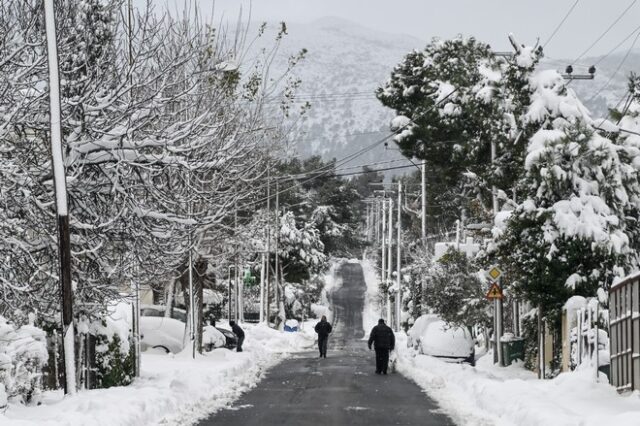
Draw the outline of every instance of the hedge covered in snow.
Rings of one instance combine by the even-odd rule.
[[[41,384],[42,368],[48,359],[46,344],[46,336],[44,331],[32,325],[24,325],[19,328],[7,321],[4,317],[0,315],[0,408],[6,406],[8,398],[22,402],[30,402],[41,390]]]

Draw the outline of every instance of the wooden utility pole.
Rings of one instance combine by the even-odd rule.
[[[259,321],[261,324],[264,320],[264,298],[265,300],[264,294],[265,286],[264,286],[266,263],[264,251],[261,255],[260,281],[260,290],[259,313]]]
[[[56,202],[59,254],[59,274],[62,316],[63,355],[64,365],[64,389],[66,394],[76,394],[75,344],[75,335],[73,319],[73,296],[71,280],[71,267],[70,236],[66,180],[62,144],[59,70],[54,7],[54,0],[44,0],[49,76],[50,126],[52,162]]]
[[[386,231],[386,198],[381,199],[382,209],[382,221],[381,244],[381,282],[385,283],[386,279],[386,243],[385,245],[386,237],[385,233]]]
[[[402,202],[402,184],[400,180],[398,183],[398,196],[397,229],[397,265],[396,263],[397,271],[397,285],[396,306],[397,310],[396,315],[396,331],[400,331],[401,327],[401,312],[402,302],[401,279],[401,230],[402,226],[401,224]]]
[[[270,322],[270,257],[271,249],[270,244],[271,232],[270,203],[270,167],[268,167],[267,173],[267,222],[267,241],[266,245],[267,249],[266,258],[266,271],[265,275],[266,279],[266,321],[268,325]]]
[[[421,236],[423,245],[426,247],[426,163],[424,160],[421,166],[421,229]]]
[[[387,274],[387,280],[390,286],[392,280],[393,262],[392,250],[393,234],[393,200],[391,197],[389,200],[388,229],[388,242],[387,265],[388,269]],[[389,291],[387,291],[387,321],[390,326],[392,325],[392,312],[391,301]]]
[[[275,208],[276,212],[275,219],[276,217],[275,240],[275,256],[274,287],[274,297],[276,305],[276,311],[278,316],[280,313],[279,288],[279,235],[280,231],[279,216],[279,182],[280,181],[276,180]]]

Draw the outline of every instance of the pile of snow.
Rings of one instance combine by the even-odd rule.
[[[602,424],[614,424],[618,426],[637,425],[640,417],[640,402],[637,393],[628,397],[620,396],[602,374],[600,383],[595,382],[593,370],[587,369],[561,374],[556,379],[540,381],[534,373],[524,369],[520,362],[506,368],[494,366],[491,353],[479,359],[475,368],[465,364],[450,364],[429,356],[416,354],[414,350],[402,345],[405,334],[397,334],[399,342],[396,346],[399,352],[397,367],[398,371],[415,381],[427,394],[438,402],[443,410],[458,424],[471,425],[512,425],[527,426],[550,425],[571,425],[594,426]]]
[[[381,309],[379,305],[379,281],[375,267],[370,260],[366,259],[360,262],[363,269],[363,272],[366,285],[366,291],[364,301],[364,305],[362,318],[363,322],[363,328],[366,333],[373,328],[381,317]],[[364,334],[366,339],[368,334]]]
[[[46,392],[43,396],[43,404],[39,406],[27,406],[12,404],[0,415],[0,424],[9,424],[19,426],[43,425],[47,426],[88,424],[113,426],[154,424],[177,425],[191,424],[212,412],[229,405],[243,393],[256,385],[267,368],[275,364],[291,353],[307,349],[313,345],[315,334],[310,324],[304,324],[300,333],[283,333],[261,325],[241,324],[246,334],[244,352],[235,352],[224,349],[217,349],[192,359],[190,349],[177,354],[142,353],[142,375],[129,386],[79,392],[75,397],[63,398],[62,392]],[[220,327],[228,328],[228,324],[221,322]]]

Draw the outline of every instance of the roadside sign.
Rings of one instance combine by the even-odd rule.
[[[491,286],[489,290],[486,295],[486,298],[492,300],[498,299],[502,299],[503,297],[503,293],[501,288],[498,284],[494,282]]]
[[[496,266],[494,266],[489,270],[488,275],[494,282],[498,280],[502,274],[501,270]]]
[[[245,285],[251,286],[255,284],[256,280],[256,278],[255,277],[251,275],[251,271],[249,270],[245,270],[244,272],[243,281]]]

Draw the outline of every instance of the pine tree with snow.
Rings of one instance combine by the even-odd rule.
[[[531,103],[523,117],[524,123],[537,126],[538,130],[528,141],[524,176],[517,184],[518,203],[506,223],[506,227],[496,230],[496,252],[500,264],[515,283],[515,291],[537,306],[542,307],[544,315],[550,314],[556,318],[562,305],[572,295],[594,296],[598,291],[606,291],[616,277],[622,276],[637,266],[635,247],[638,243],[637,222],[640,193],[637,165],[638,152],[603,136],[595,130],[595,124],[573,92],[566,88],[564,79],[556,71],[540,71],[530,79]]]
[[[426,272],[426,281],[428,285],[426,292],[426,304],[445,321],[453,325],[468,327],[479,325],[488,326],[492,320],[489,311],[489,303],[485,296],[487,290],[486,286],[478,276],[476,267],[465,254],[452,247]]]

